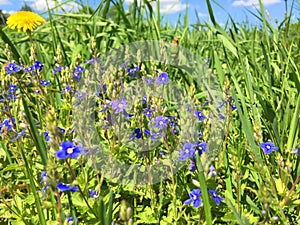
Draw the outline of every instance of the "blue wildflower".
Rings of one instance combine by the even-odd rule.
[[[190,163],[189,170],[192,172],[196,171],[197,167],[196,166],[195,160],[193,159],[191,159]]]
[[[35,69],[38,69],[38,71],[42,71],[42,70],[44,66],[40,61],[36,61],[34,65]]]
[[[43,134],[45,138],[46,141],[48,142],[50,140],[49,131],[44,131]]]
[[[15,125],[15,121],[13,117],[12,119],[5,119],[0,125],[0,134],[2,134],[4,132],[12,130],[12,126],[13,127],[17,126]]]
[[[192,158],[194,157],[195,153],[195,145],[192,143],[187,143],[183,145],[183,149],[179,152],[180,156],[178,158],[179,161],[184,161],[188,159],[189,157]]]
[[[34,71],[35,67],[33,64],[32,66],[30,66],[26,68],[24,68],[24,72],[26,73],[30,73],[30,72]]]
[[[199,155],[202,155],[203,152],[207,152],[208,148],[207,150],[207,143],[205,142],[198,142],[195,146],[196,150],[198,150]]]
[[[145,109],[144,110],[144,115],[148,117],[149,118],[150,118],[155,110],[149,109],[151,108],[147,108]]]
[[[144,128],[144,133],[149,136],[151,136],[149,137],[153,140],[157,140],[157,139],[159,136],[159,134],[150,132],[149,130],[145,129]]]
[[[146,104],[147,100],[147,96],[145,94],[142,99],[142,104]]]
[[[80,79],[82,73],[85,69],[81,66],[78,65],[78,67],[77,65],[73,75],[73,78]]]
[[[217,176],[217,174],[214,166],[212,164],[209,168],[209,175],[211,176],[215,176],[213,177]]]
[[[66,130],[65,129],[58,126],[57,125],[57,129],[62,133],[60,134],[65,134]]]
[[[46,171],[42,171],[41,174],[41,183],[44,183],[44,186],[42,190],[39,191],[42,192],[43,192],[42,198],[45,197],[47,188],[49,186],[48,181],[48,176]]]
[[[66,93],[64,92],[69,92],[71,90],[71,86],[67,85],[65,88],[65,89],[62,90],[61,93],[62,94]]]
[[[71,216],[70,215],[67,219],[66,223],[67,221],[67,225],[68,224],[74,225],[73,217]],[[77,222],[78,220],[78,218],[74,218],[76,219]]]
[[[62,70],[63,67],[62,66],[58,66],[53,70],[53,74],[57,74],[58,72]]]
[[[132,141],[136,139],[140,139],[142,137],[142,133],[140,128],[136,128],[132,134],[130,140]]]
[[[20,132],[16,134],[18,135],[14,138],[9,141],[13,142],[16,141],[25,135],[26,127]]]
[[[130,118],[134,116],[134,114],[130,114],[125,110],[123,110],[123,114],[126,118]]]
[[[208,191],[212,198],[218,206],[219,205],[221,204],[219,203],[225,199],[223,198],[219,195],[217,195],[216,190],[208,190]]]
[[[92,199],[96,198],[97,200],[98,196],[98,191],[92,190],[87,191],[89,192],[89,194],[90,198],[94,198]]]
[[[165,128],[168,124],[169,121],[168,118],[167,118],[163,116],[158,116],[154,118],[154,126],[155,128],[159,128],[161,130]]]
[[[8,91],[8,93],[13,93],[17,90],[17,86],[14,84],[10,84]]]
[[[16,73],[16,72],[20,71],[20,68],[14,63],[9,63],[5,68],[8,74],[10,74],[14,72]]]
[[[184,204],[189,204],[193,203],[193,207],[196,208],[200,207],[201,203],[202,205],[202,200],[200,199],[201,195],[202,194],[200,189],[193,189],[189,194],[190,198],[184,201]]]
[[[169,82],[168,73],[166,72],[162,72],[158,77],[156,80],[156,82],[158,85],[167,84]]]
[[[266,154],[270,154],[271,152],[279,149],[277,146],[276,148],[273,142],[262,142],[261,144],[260,142],[260,147],[264,152]]]
[[[66,159],[67,157],[74,158],[78,158],[82,151],[81,147],[77,146],[71,141],[65,141],[60,144],[60,150],[55,153],[57,157],[57,158],[62,159]]]
[[[52,83],[49,81],[45,80],[41,80],[40,83],[42,86],[48,86]]]
[[[124,97],[121,101],[115,100],[111,102],[111,106],[113,110],[114,109],[116,114],[118,114],[127,108],[127,105],[126,100]]]
[[[198,120],[201,122],[207,117],[205,116],[204,115],[201,111],[197,110],[194,111],[195,116],[197,116]]]
[[[69,185],[62,183],[61,183],[57,184],[57,186],[58,190],[62,192],[67,191],[76,192],[78,191],[78,187]]]
[[[137,66],[131,69],[132,68],[126,68],[126,72],[130,74],[131,75],[136,76],[139,74],[137,72],[139,71],[139,67]]]

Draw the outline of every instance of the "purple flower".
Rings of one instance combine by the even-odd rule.
[[[24,69],[25,73],[29,73],[33,71],[34,71],[35,67],[33,64],[32,66],[25,68]]]
[[[195,116],[197,116],[198,120],[201,122],[207,117],[205,116],[204,115],[201,111],[197,110],[194,111]]]
[[[46,194],[47,187],[49,186],[47,179],[48,179],[48,176],[46,171],[42,171],[41,174],[41,183],[44,183],[44,186],[42,190],[39,191],[42,192],[43,192],[42,198],[44,198]]]
[[[142,104],[146,104],[147,100],[147,96],[145,94],[142,99]]]
[[[131,69],[132,68],[126,68],[126,72],[130,74],[131,75],[136,76],[139,74],[137,72],[139,71],[139,67],[137,66]]]
[[[82,73],[85,69],[81,66],[77,65],[79,66],[76,66],[75,72]]]
[[[132,141],[136,139],[140,139],[142,137],[142,133],[140,128],[136,128],[131,136],[131,139],[130,140]]]
[[[17,126],[15,124],[14,118],[11,119],[5,119],[0,125],[0,134],[1,134],[6,131],[10,131],[12,128],[13,127]]]
[[[161,130],[165,128],[168,124],[169,121],[168,118],[167,118],[163,116],[158,116],[154,118],[154,126],[155,128],[159,128]]]
[[[148,108],[144,109],[144,115],[148,117],[149,119],[152,115],[152,113],[156,110],[149,109],[151,108]]]
[[[62,66],[58,66],[53,70],[53,74],[57,74],[58,72],[62,70]]]
[[[126,118],[130,118],[134,116],[134,114],[130,114],[125,110],[123,110],[123,114]]]
[[[14,84],[10,84],[8,91],[8,93],[13,93],[17,90],[17,86]]]
[[[168,73],[166,72],[162,72],[158,77],[156,80],[156,82],[158,85],[167,84],[169,82]]]
[[[185,201],[184,200],[184,204],[189,204],[193,203],[193,207],[196,208],[200,207],[201,203],[202,205],[202,200],[200,199],[201,195],[202,194],[200,189],[193,189],[189,194],[190,198]]]
[[[62,90],[61,93],[62,94],[66,93],[64,92],[69,92],[71,90],[71,86],[67,85],[65,88],[65,89]]]
[[[47,182],[47,178],[48,176],[46,171],[42,171],[41,174],[41,183],[46,183]]]
[[[273,153],[271,152],[279,149],[277,146],[276,148],[273,142],[263,142],[261,143],[260,144],[260,148],[265,152],[263,153],[268,154]]]
[[[118,114],[127,108],[127,105],[126,100],[124,97],[121,101],[115,100],[111,102],[111,106],[113,110],[114,109],[116,114]]]
[[[192,172],[196,171],[197,167],[196,166],[195,160],[193,158],[190,162],[189,170]]]
[[[65,134],[66,130],[65,129],[58,126],[57,125],[57,129],[63,134]]]
[[[70,215],[67,219],[67,224],[72,224],[73,225],[74,223],[73,224],[74,220],[73,222],[73,217],[71,216]],[[74,218],[76,219],[77,222],[78,220],[78,218]]]
[[[213,177],[217,176],[217,174],[214,166],[212,164],[209,169],[209,175],[211,176],[215,176]]]
[[[20,132],[16,134],[18,135],[9,141],[13,142],[16,141],[25,135],[26,127]]]
[[[220,202],[224,200],[224,198],[220,197],[222,196],[217,195],[216,190],[208,190],[209,194],[211,195],[213,200],[214,200],[217,205],[220,205]]]
[[[89,192],[89,194],[90,198],[94,198],[92,199],[96,198],[97,200],[98,196],[98,191],[92,190],[87,191]]]
[[[198,151],[199,155],[202,155],[203,152],[207,152],[207,143],[205,142],[198,142],[195,146],[195,147]]]
[[[179,161],[184,161],[188,159],[189,157],[192,158],[194,157],[195,153],[195,145],[192,143],[187,143],[183,145],[183,149],[179,152],[180,156],[178,158]]]
[[[42,71],[42,70],[44,66],[40,61],[36,61],[34,65],[34,67],[40,71]]]
[[[44,131],[43,134],[45,138],[46,141],[48,142],[50,139],[49,132],[48,131]]]
[[[62,159],[66,159],[67,157],[74,158],[78,158],[82,151],[81,147],[77,146],[71,141],[65,141],[60,144],[60,150],[55,153],[57,157],[57,158]]]
[[[43,86],[48,86],[52,83],[50,81],[42,80],[41,79],[40,84]]]
[[[149,130],[145,129],[144,128],[144,133],[149,136],[151,136],[149,137],[153,140],[157,140],[157,139],[159,136],[159,134],[150,132]]]
[[[57,186],[58,190],[62,192],[67,191],[76,192],[78,191],[78,187],[69,185],[62,183],[61,183],[57,184]]]
[[[9,63],[5,68],[8,74],[12,74],[11,73],[20,71],[20,68],[14,63]]]

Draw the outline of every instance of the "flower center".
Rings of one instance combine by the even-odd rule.
[[[195,194],[193,197],[193,200],[196,200],[197,198],[197,196]]]
[[[68,154],[72,154],[74,150],[73,148],[68,148],[67,151]]]
[[[123,106],[123,104],[121,102],[119,105],[118,103],[118,108],[122,108]]]
[[[270,145],[266,145],[266,148],[269,149],[272,147]]]
[[[185,149],[185,153],[189,154],[187,153],[189,153],[189,149]]]

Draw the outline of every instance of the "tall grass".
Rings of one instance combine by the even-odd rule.
[[[11,82],[25,82],[19,78],[29,80],[28,76],[16,77],[10,76],[5,72],[4,64],[11,61],[28,66],[34,63],[33,55],[44,64],[43,73],[37,75],[52,82],[51,88],[42,88],[41,98],[29,93],[23,84],[22,93],[27,93],[11,103],[0,102],[1,106],[10,108],[1,112],[0,122],[9,117],[17,118],[16,131],[22,130],[24,124],[18,124],[18,120],[23,121],[27,126],[26,138],[13,142],[9,142],[9,135],[0,134],[0,224],[64,224],[70,215],[73,219],[74,224],[125,224],[295,224],[299,221],[300,177],[299,154],[292,154],[300,146],[299,117],[300,109],[299,36],[289,17],[278,26],[274,26],[266,16],[262,0],[258,10],[251,13],[261,21],[260,25],[254,26],[237,23],[230,17],[225,26],[221,26],[214,14],[210,0],[206,1],[211,22],[203,23],[189,24],[187,10],[183,19],[174,26],[164,21],[160,11],[160,2],[155,9],[147,0],[140,4],[135,0],[126,11],[123,1],[111,1],[103,0],[95,10],[83,5],[78,13],[63,13],[59,10],[49,8],[45,14],[48,22],[33,32],[33,43],[26,34],[10,30],[6,27],[0,27],[0,60],[2,64],[0,89],[4,94]],[[207,67],[217,77],[225,99],[233,99],[237,109],[233,111],[228,103],[226,107],[226,120],[224,139],[219,153],[211,163],[216,167],[217,177],[208,176],[208,169],[197,156],[198,173],[191,173],[186,165],[172,177],[157,184],[132,187],[105,179],[101,173],[81,158],[76,162],[67,160],[66,165],[55,159],[54,151],[59,149],[59,141],[69,137],[61,135],[56,129],[57,126],[64,127],[72,138],[72,119],[76,116],[71,113],[73,96],[64,97],[60,94],[69,82],[70,73],[78,65],[83,65],[85,61],[102,56],[106,53],[125,44],[143,40],[163,40],[171,44],[175,37],[179,39],[179,45],[209,60]],[[196,188],[202,188],[203,198],[202,206],[196,209],[183,203],[189,196],[189,191]],[[59,181],[58,176],[65,181],[71,181],[80,188],[79,192],[63,194],[54,187]],[[40,173],[44,170],[48,171],[49,185],[46,197],[42,197],[38,191],[42,189],[44,184],[40,182]],[[218,189],[218,193],[226,199],[218,206],[211,200],[205,187]],[[195,89],[179,70],[173,77],[186,86],[188,92],[196,96]],[[269,155],[264,154],[259,144],[270,140],[280,149]],[[105,146],[114,143],[114,150],[122,154],[122,149],[112,137],[102,140]],[[51,149],[42,134],[44,130],[49,130],[55,143]],[[88,189],[97,190],[99,197],[93,199],[88,196]],[[52,72],[57,65],[66,66],[65,70],[57,74]],[[113,89],[113,84],[108,84],[108,89]],[[38,120],[41,127],[35,126]],[[35,47],[35,53],[32,49],[32,43]]]

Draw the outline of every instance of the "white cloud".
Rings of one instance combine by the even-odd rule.
[[[71,11],[75,12],[79,10],[80,9],[80,5],[74,1],[72,2],[63,3],[66,1],[60,0],[48,0],[48,4],[49,8],[53,8],[58,5],[61,5],[57,8],[61,9],[62,7],[65,11],[69,12]],[[42,11],[46,11],[47,9],[47,5],[46,0],[26,0],[26,2],[29,2],[30,7],[31,7],[35,10]]]
[[[3,10],[1,11],[5,14],[10,14],[10,15],[15,13],[17,12],[13,10],[7,11],[8,10]]]
[[[258,6],[259,4],[259,0],[236,0],[231,4],[234,6]],[[274,4],[279,3],[282,1],[280,0],[262,0],[263,5],[265,6]]]
[[[186,9],[186,4],[183,3],[179,0],[160,0],[160,12],[162,13],[166,13],[170,14],[178,12]],[[155,11],[156,8],[156,2],[151,2],[152,6]],[[134,1],[132,0],[125,0],[125,3],[128,4],[132,3]],[[138,4],[140,4],[140,1],[138,1]]]
[[[8,0],[0,0],[0,5],[11,5],[12,3]]]

